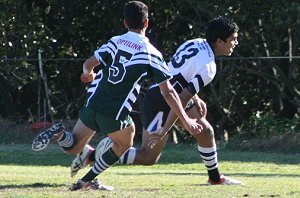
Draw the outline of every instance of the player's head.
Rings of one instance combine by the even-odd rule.
[[[222,55],[228,56],[232,53],[235,46],[239,44],[237,40],[239,28],[236,23],[231,20],[220,16],[216,18],[209,22],[208,27],[206,33],[206,39],[208,43],[212,45],[214,49],[213,49],[215,53],[217,56]]]
[[[216,18],[215,18],[209,22],[208,27],[206,33],[206,39],[209,43],[213,43],[217,41],[217,39],[220,39],[224,41],[234,33],[237,33],[239,30],[239,28],[236,23],[231,20],[221,16],[220,16]]]
[[[137,29],[141,30],[142,29],[149,24],[145,24],[148,19],[148,6],[143,3],[139,1],[131,1],[127,3],[126,3],[124,7],[123,13],[124,19],[125,24],[128,29]]]

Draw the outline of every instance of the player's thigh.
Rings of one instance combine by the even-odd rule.
[[[107,134],[113,141],[119,144],[126,145],[132,144],[135,133],[135,126],[133,122],[131,125],[127,127],[117,131],[110,133]]]

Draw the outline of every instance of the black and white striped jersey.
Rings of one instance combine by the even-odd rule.
[[[200,38],[196,38],[198,39],[189,40],[182,44],[176,51],[176,52],[168,63],[169,68],[173,77],[170,81],[175,89],[179,94],[186,87],[192,95],[193,95],[199,92],[201,88],[205,86],[212,81],[216,73],[215,57],[213,52],[206,40]],[[164,125],[170,110],[170,108],[166,102],[161,94],[157,85],[153,85],[148,91],[145,96],[143,101],[144,113],[144,124],[147,131],[150,132],[155,131],[160,128]]]
[[[211,48],[205,39],[197,38],[198,39],[189,40],[182,44],[176,51],[176,52],[168,63],[169,68],[174,78],[170,80],[172,84],[179,94],[184,88],[187,88],[193,95],[199,92],[201,88],[205,86],[210,83],[213,79],[216,73],[216,69],[215,58],[214,54]]]

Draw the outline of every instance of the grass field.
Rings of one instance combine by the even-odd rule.
[[[108,185],[113,185],[116,189],[110,192],[106,191],[70,191],[68,187],[90,169],[87,168],[83,170],[74,178],[70,177],[69,165],[73,158],[62,153],[60,149],[53,143],[43,152],[32,152],[29,144],[5,145],[0,145],[0,197],[61,197],[65,198],[74,197],[99,197],[103,198],[110,197],[131,197],[143,198],[164,197],[168,198],[175,197],[213,197],[211,198],[221,197],[300,197],[300,154],[294,154],[247,152],[225,151],[219,151],[220,171],[227,175],[244,182],[245,186],[210,186],[206,184],[207,176],[204,164],[200,163],[195,145],[168,145],[164,152],[159,164],[151,166],[131,166],[117,165],[111,168],[97,178]]]

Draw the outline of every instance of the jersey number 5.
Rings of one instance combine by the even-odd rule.
[[[111,67],[109,69],[109,74],[108,81],[114,84],[120,83],[123,79],[125,75],[126,71],[124,64],[128,62],[131,59],[132,55],[132,54],[125,51],[119,49],[116,54],[113,62]]]

